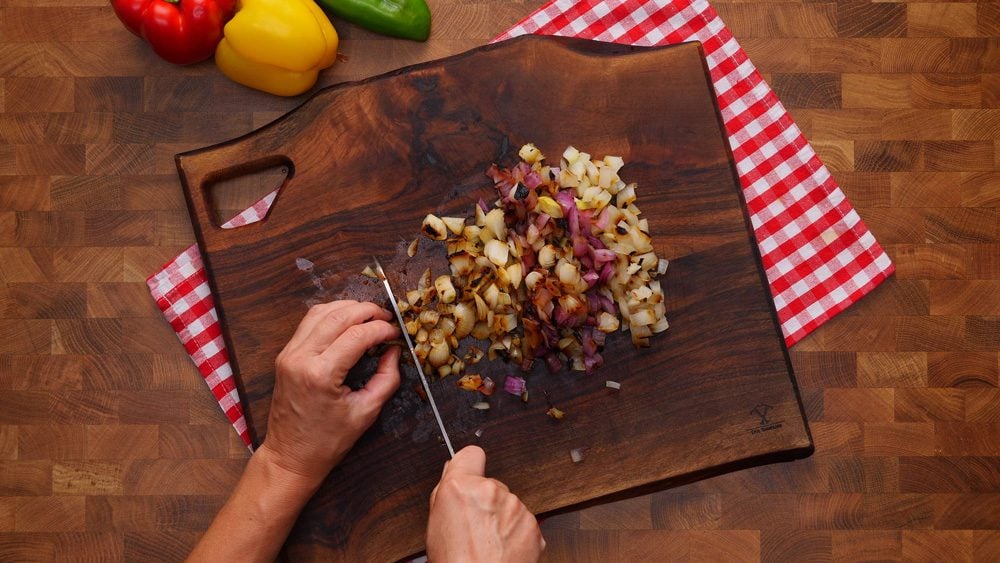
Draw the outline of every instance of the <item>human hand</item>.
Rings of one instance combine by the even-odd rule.
[[[452,460],[446,464],[440,481],[431,494],[427,541],[427,554],[430,562],[465,561],[495,561],[506,562],[537,561],[546,545],[535,518],[518,498],[501,482],[485,477],[485,452],[477,446],[469,446],[457,452]]]
[[[271,459],[312,486],[318,486],[334,466],[340,462],[357,440],[376,419],[381,408],[400,385],[399,364],[400,349],[393,345],[380,359],[376,372],[362,389],[355,392],[343,384],[348,372],[369,348],[399,336],[399,329],[389,322],[392,318],[389,312],[372,303],[351,301],[336,301],[313,306],[304,317],[294,334],[276,359],[276,378],[268,424],[267,436],[258,451],[266,449],[266,458]]]

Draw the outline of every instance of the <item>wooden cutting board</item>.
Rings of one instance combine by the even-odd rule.
[[[358,274],[377,254],[400,292],[428,265],[445,273],[444,248],[423,241],[421,255],[409,262],[403,250],[427,213],[468,216],[479,197],[493,198],[492,185],[483,172],[492,163],[513,164],[519,145],[530,141],[555,159],[569,143],[593,155],[620,154],[627,162],[621,177],[638,185],[638,203],[649,221],[657,253],[672,260],[664,282],[670,330],[653,338],[650,349],[635,350],[624,333],[607,339],[606,366],[593,376],[570,372],[550,376],[542,366],[527,376],[532,399],[527,403],[498,391],[488,412],[471,409],[478,396],[456,389],[453,378],[433,382],[432,388],[456,448],[476,442],[488,452],[487,474],[507,483],[534,513],[543,513],[648,484],[663,488],[672,482],[749,465],[809,455],[812,445],[752,235],[698,43],[646,49],[577,40],[528,36],[363,81],[324,89],[296,110],[260,130],[221,145],[179,155],[177,161],[256,444],[265,436],[276,356],[311,303],[337,298],[384,299],[380,287]],[[417,375],[406,367],[402,388],[305,510],[285,546],[290,557],[319,556],[342,560],[394,560],[422,550],[428,498],[447,457],[428,406],[412,391]],[[286,166],[290,173],[265,221],[236,229],[219,229],[211,207],[211,191],[219,182],[274,166]],[[498,362],[474,368],[499,380],[518,369]],[[359,385],[375,366],[368,359],[348,379]],[[558,423],[544,414],[551,403],[568,414]],[[583,447],[584,461],[573,464],[569,450]],[[605,388],[608,379],[621,382],[620,392]]]

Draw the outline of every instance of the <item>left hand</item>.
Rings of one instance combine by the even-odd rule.
[[[397,389],[400,382],[398,362],[401,349],[392,346],[381,358],[376,372],[362,389],[355,392],[343,384],[348,372],[369,348],[399,336],[399,329],[390,322],[392,314],[375,304],[350,301],[337,301],[312,307],[276,360],[276,378],[266,437],[259,450],[266,450],[277,463],[316,487],[334,466],[341,461],[357,440],[376,419],[381,408]]]

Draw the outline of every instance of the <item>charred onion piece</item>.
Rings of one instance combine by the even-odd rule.
[[[441,219],[434,215],[428,214],[425,218],[422,225],[422,232],[429,238],[433,240],[444,240],[447,236],[447,228],[445,224]]]

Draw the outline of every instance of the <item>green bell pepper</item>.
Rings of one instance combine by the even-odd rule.
[[[419,41],[424,41],[429,37],[431,15],[425,0],[315,0],[324,11],[364,28],[380,34]]]

